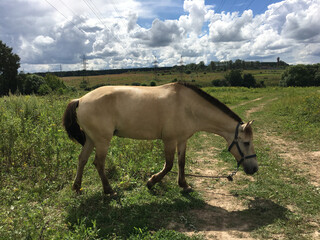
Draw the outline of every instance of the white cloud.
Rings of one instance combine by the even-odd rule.
[[[138,39],[139,42],[150,47],[161,47],[170,45],[172,42],[179,41],[182,31],[179,27],[176,21],[171,20],[161,21],[159,19],[155,19],[152,24],[151,28],[147,30],[146,29],[142,29],[133,34],[132,37]]]
[[[209,32],[210,39],[214,42],[234,42],[246,40],[251,38],[251,33],[252,31],[250,26],[253,18],[253,14],[251,10],[249,10],[244,12],[240,17],[237,12],[231,13],[233,14],[227,13],[226,14],[222,13],[218,19],[219,15],[216,15],[209,25],[210,34]]]
[[[184,15],[179,18],[179,23],[182,28],[188,33],[191,32],[191,33],[195,33],[199,35],[201,32],[205,18],[207,8],[205,5],[203,0],[185,0],[184,3],[184,11],[188,13],[188,15]]]
[[[52,44],[54,41],[55,40],[48,36],[44,36],[40,35],[36,37],[33,42],[36,45],[43,46]]]
[[[217,60],[234,60],[238,58],[256,60],[274,60],[279,56],[285,61],[290,63],[301,62],[319,62],[320,50],[320,0],[285,0],[268,6],[267,10],[259,15],[254,15],[254,11],[214,13],[215,8],[210,5],[205,5],[205,0],[185,0],[183,4],[174,0],[157,1],[147,0],[124,0],[119,2],[99,0],[89,1],[96,12],[97,16],[87,7],[83,1],[72,0],[65,2],[49,0],[61,13],[57,11],[44,1],[31,0],[0,1],[0,39],[13,48],[21,58],[22,67],[36,71],[47,69],[45,66],[52,64],[63,64],[65,69],[81,69],[81,55],[87,54],[89,68],[109,68],[142,67],[151,66],[154,59],[153,55],[157,55],[160,66],[168,66],[177,64],[182,54],[184,63]],[[173,17],[168,20],[160,14],[167,9]],[[174,15],[177,11],[181,11],[179,15]]]

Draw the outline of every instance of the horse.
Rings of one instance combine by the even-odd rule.
[[[241,118],[223,103],[192,84],[177,82],[163,85],[150,87],[146,86],[104,86],[96,89],[77,99],[71,100],[67,106],[63,118],[63,125],[70,139],[75,140],[83,146],[79,156],[76,176],[72,187],[77,193],[81,192],[81,186],[83,171],[90,155],[95,147],[95,155],[94,164],[101,179],[103,188],[105,194],[115,194],[105,174],[105,160],[110,142],[113,136],[149,140],[161,139],[164,143],[165,163],[163,169],[158,173],[151,176],[147,183],[149,190],[166,175],[172,168],[176,150],[178,157],[178,184],[184,191],[188,192],[192,190],[185,178],[185,161],[187,141],[195,132],[203,131],[216,134],[224,138],[229,146],[228,149],[235,158],[239,168],[241,164],[245,173],[251,175],[258,171],[257,157],[254,150],[253,141],[252,120],[244,124]]]

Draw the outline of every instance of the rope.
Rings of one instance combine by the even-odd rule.
[[[189,174],[185,174],[185,176],[194,177],[201,178],[218,179],[226,178],[230,181],[233,181],[233,176],[237,173],[238,169],[238,168],[230,174],[228,175],[213,176],[205,175],[201,175]],[[178,172],[172,171],[169,172],[177,175],[178,175]]]

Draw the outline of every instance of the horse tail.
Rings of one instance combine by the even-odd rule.
[[[79,105],[79,101],[80,100],[76,99],[70,102],[67,107],[64,113],[63,118],[63,124],[65,129],[68,134],[69,138],[78,142],[82,145],[84,145],[86,141],[86,137],[84,132],[81,129],[77,122],[77,115],[76,110]]]

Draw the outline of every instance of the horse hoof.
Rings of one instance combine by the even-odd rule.
[[[183,188],[183,193],[190,193],[194,191],[190,186]]]
[[[154,185],[151,181],[148,181],[147,184],[148,189],[151,190]]]
[[[118,195],[117,192],[112,191],[114,192],[110,193],[109,194],[110,198],[117,198]]]
[[[76,192],[76,194],[81,195],[83,192],[83,188],[81,188],[81,187],[77,185],[73,185],[72,188],[72,190]]]

